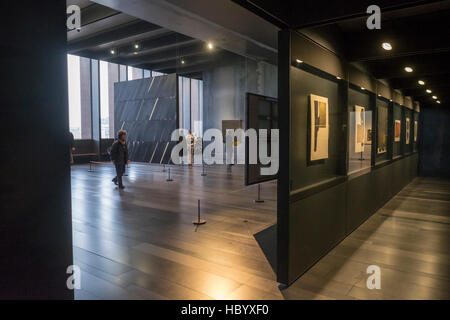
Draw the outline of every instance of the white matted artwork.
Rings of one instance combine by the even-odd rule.
[[[417,142],[418,132],[418,122],[416,119],[414,122],[414,142]]]
[[[406,133],[405,138],[405,142],[408,146],[410,143],[410,127],[411,129],[410,122],[410,118],[408,117],[406,117],[405,122],[406,128],[405,128]]]
[[[311,94],[310,97],[311,128],[310,155],[310,161],[320,160],[329,158],[328,157],[329,125],[328,98],[318,96]]]
[[[364,147],[366,138],[365,121],[365,108],[360,106],[355,105],[355,152],[357,153],[364,152]]]

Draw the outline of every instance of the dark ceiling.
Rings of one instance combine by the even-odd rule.
[[[450,100],[450,1],[381,0],[376,3],[381,9],[381,30],[369,30],[366,26],[367,8],[373,1],[328,1],[323,0],[295,1],[284,1],[283,6],[276,6],[276,2],[267,0],[233,0],[282,28],[291,28],[306,34],[314,34],[320,38],[339,55],[349,62],[362,67],[378,79],[383,79],[395,89],[399,89],[407,96],[411,96],[425,106],[436,102],[431,98],[434,94],[443,103],[449,104]],[[385,51],[380,45],[384,42],[392,43],[392,51]],[[408,73],[403,69],[408,65],[415,71]],[[419,85],[418,80],[424,81],[425,85]],[[430,89],[432,94],[427,94],[426,89]]]
[[[81,8],[81,29],[68,31],[68,53],[91,58],[167,73],[176,73],[200,79],[204,66],[224,53],[218,48],[210,50],[205,42],[177,33],[145,21],[140,20],[107,7],[85,0],[69,0],[67,5],[75,4]],[[110,54],[113,49],[115,54]],[[134,48],[137,43],[138,48]]]

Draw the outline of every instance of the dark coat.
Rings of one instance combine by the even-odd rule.
[[[114,162],[115,164],[120,165],[125,165],[128,161],[128,151],[127,144],[123,144],[118,140],[116,140],[113,144],[111,148],[111,158]]]

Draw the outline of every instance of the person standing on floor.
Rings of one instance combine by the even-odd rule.
[[[112,180],[115,184],[119,186],[120,190],[126,188],[123,186],[122,177],[125,172],[125,165],[131,161],[128,158],[128,150],[126,142],[126,137],[127,133],[123,130],[119,130],[118,135],[118,139],[113,144],[111,148],[111,158],[115,166],[116,172],[116,177]]]

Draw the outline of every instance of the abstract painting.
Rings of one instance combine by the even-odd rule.
[[[328,145],[329,135],[328,102],[328,98],[318,96],[310,94],[310,99],[311,126],[310,157],[310,161],[320,160],[328,158]]]
[[[401,121],[399,120],[395,120],[394,135],[394,141],[396,142],[400,142],[401,138]]]
[[[377,152],[378,154],[382,154],[387,152],[387,148],[388,128],[388,108],[383,107],[379,107],[378,110],[378,143]]]
[[[366,132],[365,131],[365,108],[360,106],[355,106],[355,152],[357,153],[364,152],[365,136]]]
[[[405,130],[406,128],[405,132],[406,130],[405,138],[405,142],[408,146],[410,143],[410,129],[411,127],[410,122],[410,118],[408,117],[406,117],[405,122],[406,127]]]

